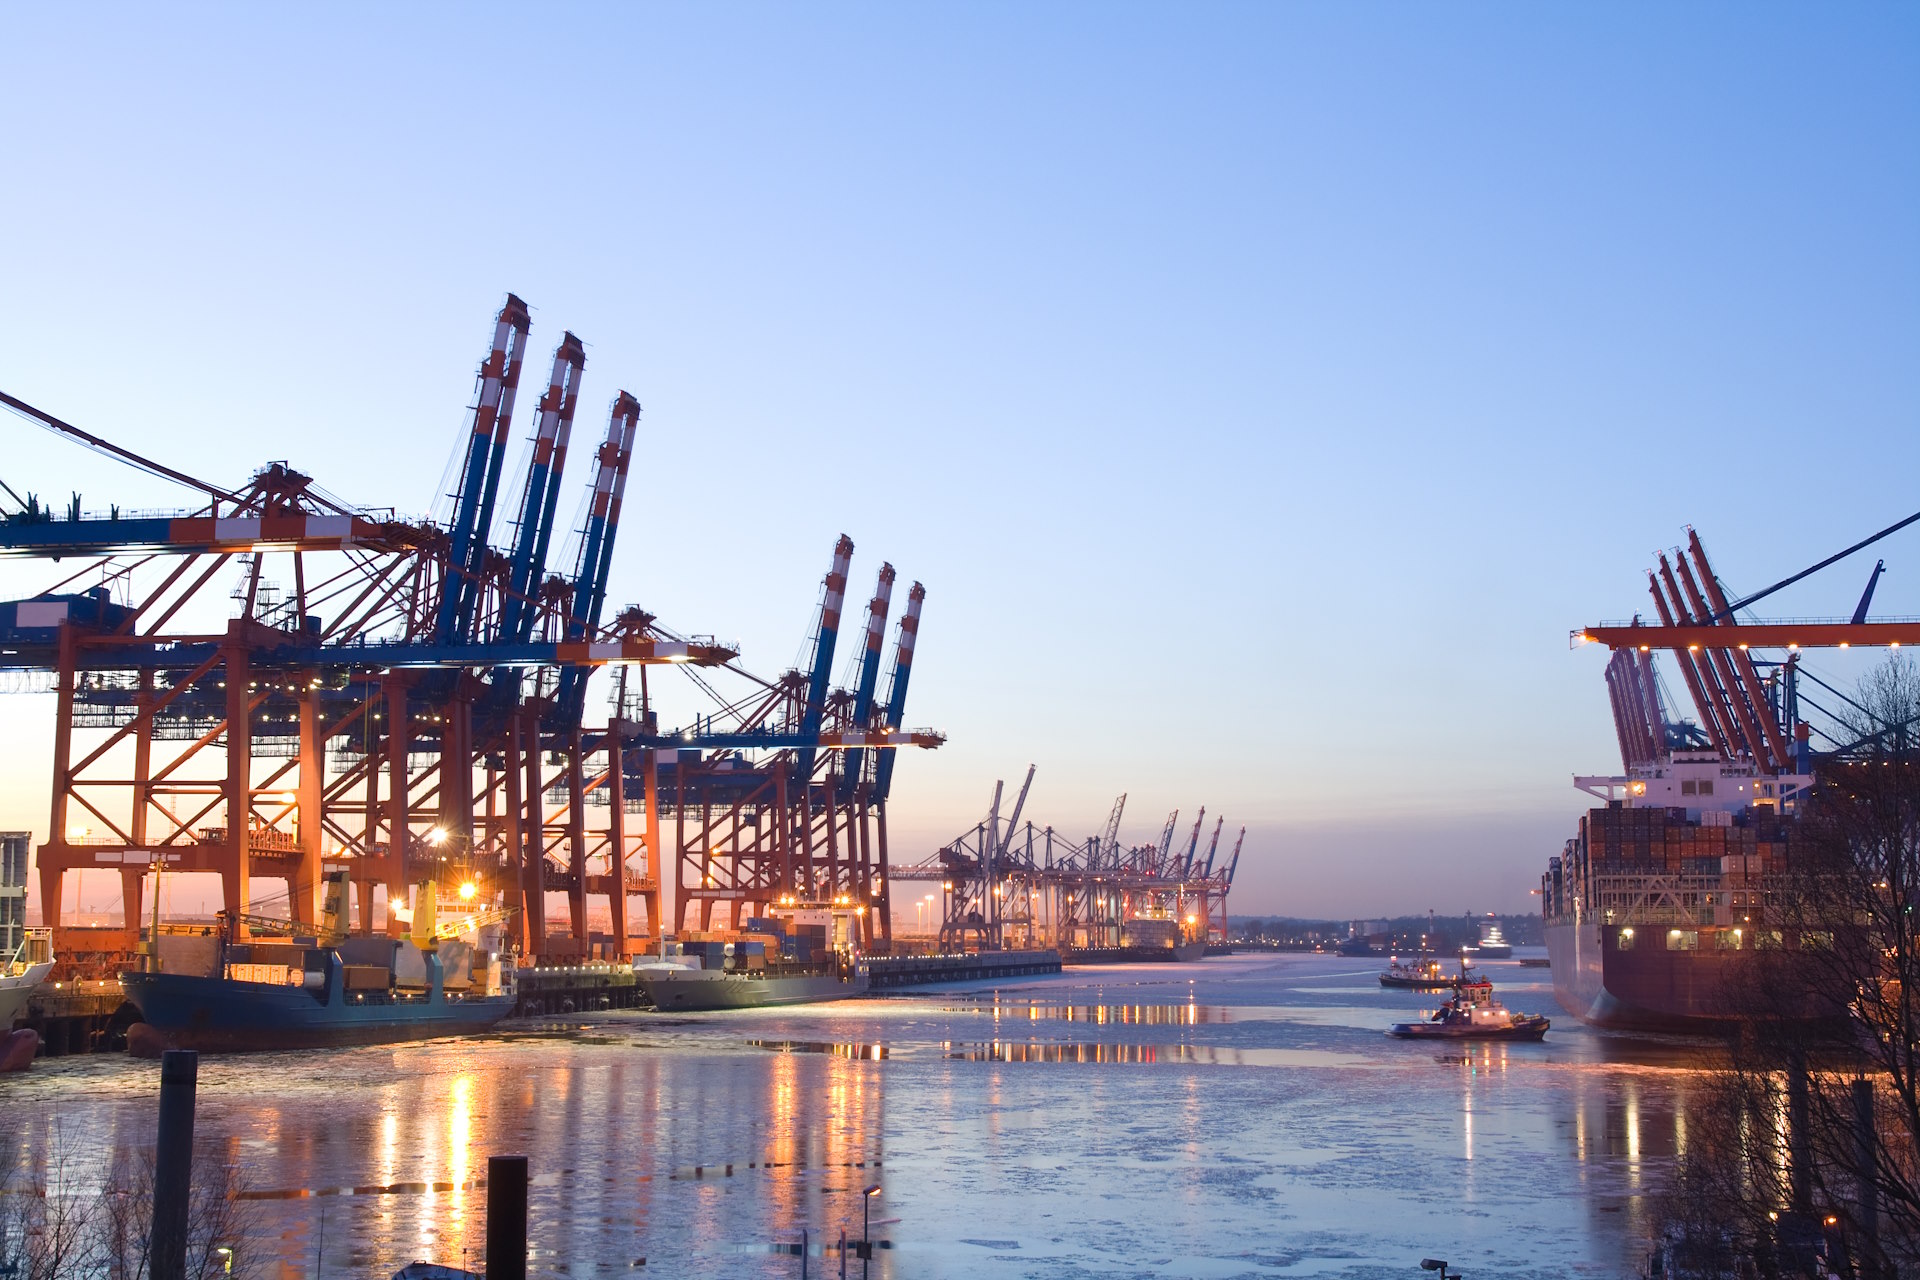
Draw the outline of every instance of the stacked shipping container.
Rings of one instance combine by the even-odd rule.
[[[1627,808],[1617,803],[1590,811],[1580,819],[1578,836],[1568,841],[1562,855],[1552,859],[1542,883],[1543,913],[1550,919],[1571,916],[1576,902],[1589,911],[1594,905],[1592,888],[1595,877],[1676,876],[1721,878],[1729,889],[1787,869],[1793,822],[1768,809],[1751,809],[1736,813],[1707,810],[1694,820],[1681,808]]]

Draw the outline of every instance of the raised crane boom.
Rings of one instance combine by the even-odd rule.
[[[533,597],[544,573],[585,358],[583,346],[577,337],[568,331],[555,353],[548,389],[542,399],[512,557],[506,598],[503,603],[500,640],[523,643],[530,639],[535,613]]]
[[[857,670],[852,723],[858,728],[868,728],[884,645],[886,622],[895,575],[892,564],[882,562],[874,595],[869,604],[864,645]],[[864,753],[858,750],[847,753],[838,787],[839,799],[843,802],[851,798],[864,766]]]
[[[904,703],[907,692],[925,589],[918,581],[910,589],[906,611],[900,622],[886,700],[885,727],[893,732],[899,730],[903,724]],[[876,768],[875,799],[884,802],[889,795],[892,773],[897,756],[896,752],[882,752],[878,758]]]
[[[850,538],[843,534],[836,543],[830,570],[824,581],[824,589],[815,636],[813,660],[809,675],[806,704],[802,710],[802,734],[810,737],[818,734],[823,719],[832,660],[854,546]],[[815,753],[809,748],[799,752],[795,777],[803,781],[810,777]]]
[[[1205,807],[1201,806],[1190,837],[1189,846],[1184,857],[1180,862],[1180,875],[1184,877],[1190,874],[1197,852],[1200,835],[1204,823]]]
[[[480,369],[472,423],[459,486],[436,637],[441,643],[466,638],[479,592],[493,493],[497,489],[499,460],[503,456],[530,323],[525,302],[510,293],[496,320],[494,339],[488,357]]]
[[[1105,833],[1099,845],[1094,851],[1095,870],[1099,865],[1117,865],[1119,843],[1118,833],[1128,793],[1122,793],[1115,801]]]
[[[1220,837],[1224,824],[1224,817],[1217,818],[1215,830],[1211,838],[1201,878],[1210,879],[1213,873],[1214,863],[1219,844]]]
[[[624,390],[619,392],[610,414],[606,437],[597,453],[590,510],[576,564],[565,634],[569,641],[585,641],[597,626],[604,600],[626,477],[636,435],[641,408],[636,398]],[[587,672],[580,669],[563,670],[555,699],[560,723],[577,726],[583,709]]]

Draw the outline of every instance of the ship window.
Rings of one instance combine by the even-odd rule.
[[[1720,950],[1737,950],[1741,948],[1743,939],[1742,930],[1736,929],[1722,929],[1715,932],[1714,937],[1716,948]]]
[[[1689,951],[1698,949],[1698,930],[1692,930],[1670,929],[1667,933],[1667,949],[1671,951]]]
[[[1782,931],[1775,929],[1761,929],[1753,931],[1753,945],[1756,950],[1776,950],[1781,948],[1783,944]]]
[[[1635,932],[1630,928],[1623,928],[1616,936],[1616,949],[1622,951],[1632,950]]]
[[[1802,949],[1811,950],[1830,950],[1833,945],[1833,936],[1830,930],[1807,930],[1800,933],[1800,942]]]
[[[1698,785],[1698,794],[1704,796],[1714,795],[1714,782],[1710,779],[1700,779]]]
[[[1681,795],[1694,795],[1698,794],[1698,790],[1696,781],[1692,779],[1682,779],[1680,786]]]

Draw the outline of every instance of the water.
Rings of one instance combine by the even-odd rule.
[[[1378,988],[1378,960],[1244,954],[1191,965],[1130,966],[808,1007],[706,1015],[598,1014],[463,1042],[203,1059],[198,1124],[201,1159],[222,1155],[242,1166],[268,1275],[384,1277],[412,1259],[481,1265],[486,1155],[523,1152],[532,1160],[534,1275],[798,1277],[801,1229],[810,1231],[809,1276],[839,1275],[838,1232],[859,1237],[864,1188],[875,1184],[872,1277],[1415,1277],[1421,1257],[1444,1257],[1472,1278],[1631,1274],[1644,1258],[1651,1195],[1684,1139],[1696,1047],[1594,1032],[1554,1009],[1548,973],[1509,962],[1485,965],[1507,1005],[1556,1017],[1545,1043],[1440,1047],[1389,1040],[1383,1030],[1439,997]],[[151,1143],[157,1065],[102,1055],[49,1061],[0,1084],[0,1132],[42,1177],[51,1163],[84,1178],[97,1152]]]

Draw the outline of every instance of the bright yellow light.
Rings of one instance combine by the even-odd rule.
[[[1850,648],[1850,643],[1846,641],[1841,641],[1838,647],[1842,649]]]
[[[429,844],[437,846],[443,844],[447,838],[447,833],[443,828],[433,827],[427,834],[426,838]]]
[[[470,901],[477,895],[477,886],[474,881],[469,880],[460,884],[458,891],[460,898],[465,901]]]

